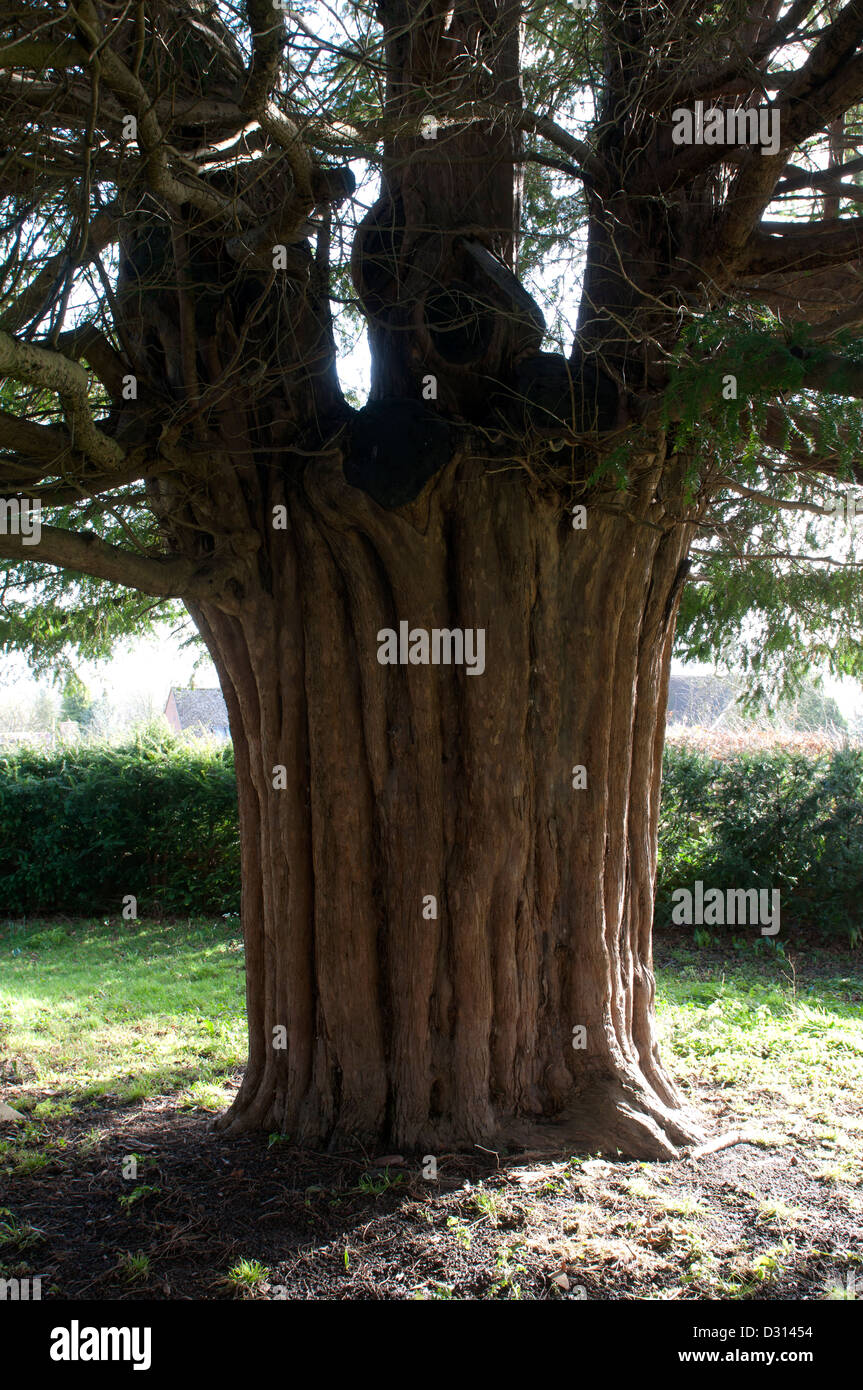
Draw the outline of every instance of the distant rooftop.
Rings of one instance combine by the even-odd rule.
[[[228,713],[222,693],[219,689],[171,688],[165,708],[165,716],[174,731],[211,735],[227,739],[230,735]]]

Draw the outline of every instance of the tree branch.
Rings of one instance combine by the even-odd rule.
[[[86,67],[89,55],[83,45],[70,40],[57,43],[33,39],[28,36],[20,39],[0,41],[0,69],[23,67],[38,71],[67,69],[75,67]]]
[[[758,87],[766,76],[757,66],[785,44],[789,37],[806,18],[813,7],[812,0],[795,0],[784,17],[768,29],[751,48],[741,46],[736,55],[722,66],[702,74],[683,89],[676,84],[676,72],[669,70],[659,72],[657,80],[664,86],[671,86],[675,101],[688,102],[712,95],[727,88],[731,83],[749,77],[751,87]]]
[[[514,125],[526,133],[539,135],[563,151],[576,161],[582,176],[597,185],[604,186],[608,180],[607,171],[603,162],[596,158],[590,146],[583,141],[573,136],[549,117],[541,116],[529,111],[514,113]]]
[[[742,273],[763,276],[795,270],[817,269],[860,259],[863,248],[863,218],[839,218],[795,225],[787,222],[762,222],[747,243]]]
[[[0,376],[7,376],[24,384],[40,387],[57,395],[69,428],[73,447],[104,468],[119,467],[127,455],[120,445],[97,428],[91,416],[88,395],[89,384],[87,373],[79,364],[59,353],[17,341],[0,330]]]
[[[52,425],[41,425],[26,421],[5,411],[0,411],[0,448],[18,453],[25,457],[35,458],[52,465],[58,465],[64,457],[72,454],[72,443],[67,431]]]
[[[0,314],[0,329],[10,333],[18,332],[43,308],[53,288],[68,265],[70,252],[66,248],[50,258],[30,283]],[[119,218],[120,208],[117,203],[111,203],[103,208],[92,220],[87,228],[86,247],[78,265],[84,266],[92,262],[108,244],[116,240],[119,234]]]
[[[207,564],[179,557],[150,557],[133,553],[107,543],[94,533],[69,531],[51,526],[42,526],[38,543],[25,545],[23,536],[0,533],[0,558],[17,561],[35,561],[114,582],[158,597],[195,598],[217,603],[219,592],[231,572],[223,565]]]
[[[132,373],[132,367],[114,347],[103,333],[91,322],[58,335],[58,346],[66,355],[77,360],[84,357],[113,400],[119,399],[123,392],[123,377]]]
[[[768,506],[775,510],[786,510],[796,512],[804,511],[812,514],[830,516],[834,514],[834,509],[823,507],[813,503],[803,502],[777,498],[770,495],[748,487],[725,475],[720,475],[716,480],[717,484],[749,499],[755,500]]]
[[[266,105],[278,78],[280,62],[286,39],[284,19],[280,9],[275,8],[271,0],[246,0],[246,9],[252,41],[252,58],[243,103],[244,110],[256,113]]]

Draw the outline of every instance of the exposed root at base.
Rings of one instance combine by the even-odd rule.
[[[668,1108],[656,1096],[617,1082],[601,1082],[588,1088],[563,1112],[550,1121],[514,1121],[503,1130],[501,1137],[508,1145],[515,1143],[549,1155],[581,1150],[593,1153],[620,1154],[628,1158],[647,1160],[667,1160],[679,1157],[684,1149],[703,1140],[706,1133],[697,1115],[684,1108]]]
[[[705,1130],[698,1116],[684,1107],[668,1107],[651,1091],[614,1080],[599,1080],[580,1094],[566,1109],[550,1120],[515,1116],[502,1121],[492,1134],[478,1137],[454,1135],[451,1131],[428,1134],[419,1144],[400,1142],[398,1136],[349,1136],[342,1131],[329,1135],[298,1133],[291,1136],[296,1147],[330,1152],[362,1146],[364,1151],[433,1152],[443,1149],[474,1151],[477,1145],[492,1151],[522,1149],[549,1156],[583,1152],[616,1155],[645,1160],[669,1160],[681,1156],[681,1151],[705,1141]],[[278,1108],[256,1096],[244,1105],[239,1094],[230,1109],[213,1121],[213,1128],[231,1137],[254,1131],[282,1130],[275,1118]]]

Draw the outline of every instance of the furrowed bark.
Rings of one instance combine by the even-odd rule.
[[[674,602],[685,538],[614,513],[591,512],[584,532],[522,473],[504,490],[477,464],[456,461],[408,515],[385,513],[344,481],[336,458],[284,490],[291,527],[272,533],[273,593],[247,593],[241,614],[229,618],[206,605],[194,611],[221,674],[236,750],[242,841],[250,1055],[244,1086],[222,1123],[232,1132],[263,1125],[311,1145],[443,1146],[476,1143],[576,1144],[664,1157],[701,1132],[657,1057],[650,940],[664,706]],[[405,619],[414,627],[486,629],[486,671],[470,676],[465,667],[379,664],[377,633]],[[588,770],[585,790],[572,787],[577,763]],[[586,1028],[586,1048],[573,1048],[573,1028]],[[422,915],[429,895],[437,901],[437,918]],[[284,790],[273,786],[277,767],[287,770]]]

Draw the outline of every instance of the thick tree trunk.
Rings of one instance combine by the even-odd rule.
[[[625,493],[587,485],[623,435],[625,371],[604,378],[594,333],[588,363],[542,353],[543,316],[516,278],[520,136],[498,105],[519,107],[518,5],[471,2],[459,8],[384,0],[388,74],[382,191],[354,240],[352,267],[374,355],[372,403],[353,413],[339,395],[330,322],[327,242],[293,245],[286,272],[236,263],[199,219],[174,219],[171,235],[144,215],[125,237],[118,294],[143,386],[127,423],[141,434],[150,408],[160,449],[183,445],[184,474],[151,480],[151,500],[169,549],[208,562],[227,554],[235,576],[213,602],[193,611],[220,673],[234,732],[240,815],[250,1051],[247,1073],[225,1126],[275,1128],[310,1146],[354,1141],[430,1151],[461,1144],[583,1145],[665,1156],[698,1133],[657,1056],[650,942],[665,698],[675,609],[689,533],[683,463],[664,456],[662,440],[629,460]],[[380,631],[483,631],[484,667],[379,662]],[[244,174],[243,194],[267,213],[281,190]],[[575,529],[560,495],[573,490],[589,504],[586,529]],[[163,395],[175,413],[166,439]]]
[[[636,500],[590,508],[584,531],[520,469],[494,477],[479,463],[455,461],[409,509],[388,514],[346,483],[336,457],[316,463],[270,499],[287,507],[288,527],[267,537],[271,585],[246,594],[239,617],[208,608],[195,614],[218,666],[230,712],[236,755],[241,830],[250,1056],[243,1086],[222,1123],[232,1131],[263,1125],[314,1146],[352,1141],[430,1151],[466,1144],[584,1145],[646,1156],[666,1156],[699,1133],[659,1059],[655,1033],[651,930],[666,685],[686,529],[655,527],[658,467],[644,466]],[[485,629],[485,670],[472,675],[464,665],[380,665],[378,633],[403,621],[413,629]]]

